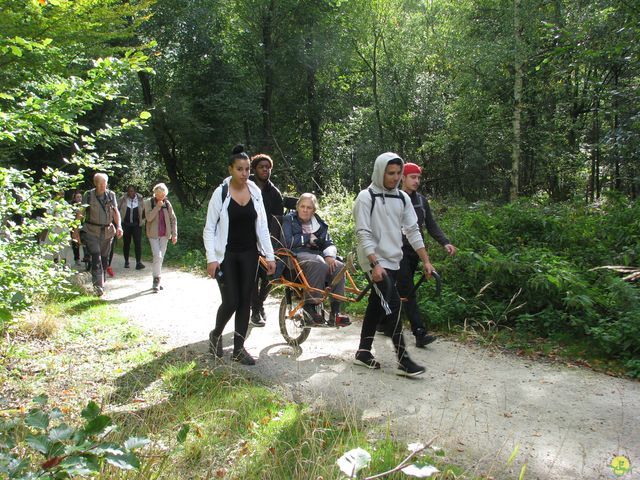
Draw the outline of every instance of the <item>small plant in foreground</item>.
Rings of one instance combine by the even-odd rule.
[[[32,400],[37,405],[27,413],[0,422],[0,474],[5,478],[21,480],[53,480],[97,475],[106,464],[119,469],[128,470],[139,468],[140,462],[134,451],[148,444],[149,440],[145,438],[131,437],[121,444],[106,439],[116,429],[109,416],[101,414],[100,407],[91,400],[81,412],[84,424],[76,429],[64,422],[62,411],[57,408],[47,409],[47,397],[43,395]]]

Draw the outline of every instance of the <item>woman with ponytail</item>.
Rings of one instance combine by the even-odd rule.
[[[260,253],[266,257],[269,276],[275,272],[275,259],[269,233],[268,222],[260,189],[249,179],[250,169],[250,159],[242,145],[237,145],[232,152],[228,168],[229,175],[213,193],[209,202],[206,223],[203,234],[207,258],[207,273],[217,280],[221,292],[222,302],[217,312],[215,328],[209,334],[209,351],[218,358],[223,358],[222,333],[231,316],[235,313],[234,345],[232,359],[245,365],[254,365],[256,360],[243,348],[248,329],[252,290],[254,288]]]

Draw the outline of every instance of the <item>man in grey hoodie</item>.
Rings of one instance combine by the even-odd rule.
[[[396,153],[386,152],[377,157],[373,167],[372,182],[368,188],[360,192],[356,199],[353,211],[358,244],[357,251],[359,263],[373,283],[361,331],[360,344],[355,356],[354,364],[373,369],[380,369],[380,363],[376,361],[371,351],[377,324],[382,323],[387,329],[387,333],[392,339],[398,361],[398,374],[411,377],[424,373],[425,369],[411,360],[406,350],[400,317],[401,307],[401,300],[396,287],[396,279],[402,257],[403,233],[422,261],[425,275],[429,278],[434,270],[429,260],[418,225],[418,220],[409,196],[398,188],[402,175],[404,162]]]

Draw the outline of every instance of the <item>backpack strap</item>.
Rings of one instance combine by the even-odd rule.
[[[398,198],[402,200],[403,206],[407,205],[406,204],[406,201],[405,196],[401,193],[395,194],[391,194],[375,193],[369,186],[368,190],[371,197],[372,202],[371,200],[370,216],[373,212],[376,197],[380,197],[384,196],[386,198]]]
[[[223,204],[225,200],[228,193],[228,184],[224,183],[222,183],[221,186],[222,186],[221,193],[221,201]],[[218,219],[216,225],[220,222],[220,216],[218,216]]]

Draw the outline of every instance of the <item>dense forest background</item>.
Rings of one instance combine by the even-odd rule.
[[[291,195],[310,190],[320,194],[343,250],[353,247],[348,206],[356,192],[368,183],[373,159],[386,150],[425,167],[426,191],[432,196],[438,219],[461,251],[456,259],[435,258],[450,283],[443,302],[426,299],[435,323],[467,325],[471,318],[486,331],[501,325],[546,338],[559,331],[568,337],[588,339],[588,347],[628,362],[628,370],[639,376],[640,300],[636,287],[608,271],[591,269],[609,265],[639,266],[640,218],[637,197],[640,190],[640,8],[634,1],[522,0],[137,0],[0,0],[0,212],[3,228],[0,246],[0,321],[60,284],[61,270],[48,256],[56,247],[35,243],[37,233],[47,228],[54,244],[67,242],[74,211],[60,199],[78,188],[88,188],[93,171],[106,170],[111,174],[110,187],[121,192],[130,182],[146,195],[157,181],[166,181],[181,213],[181,249],[202,265],[202,212],[209,194],[227,174],[227,160],[233,144],[244,143],[252,153],[265,152],[274,156],[274,182]]]
[[[105,123],[116,125],[139,109],[152,113],[147,128],[101,145],[116,155],[119,166],[111,184],[118,188],[131,181],[144,189],[165,176],[183,205],[195,208],[226,173],[226,159],[234,143],[245,143],[251,152],[269,152],[277,162],[273,173],[284,189],[322,192],[337,182],[354,192],[367,183],[373,158],[382,151],[392,151],[425,167],[431,193],[469,199],[505,199],[542,194],[561,201],[577,196],[591,202],[612,189],[635,198],[639,188],[639,10],[633,1],[499,1],[338,0],[315,2],[292,0],[171,0],[127,2],[3,1],[2,26],[4,45],[2,84],[6,92],[23,79],[25,62],[45,79],[51,67],[61,74],[85,75],[90,60],[99,56],[120,55],[133,46],[148,56],[149,71],[129,76],[120,96],[87,110],[78,122],[93,129]],[[54,148],[19,144],[1,149],[3,165],[58,165],[75,136],[70,134]],[[35,40],[52,39],[47,48],[12,56],[15,36]],[[49,56],[53,48],[64,49],[64,57],[56,66],[38,63],[38,57]]]

